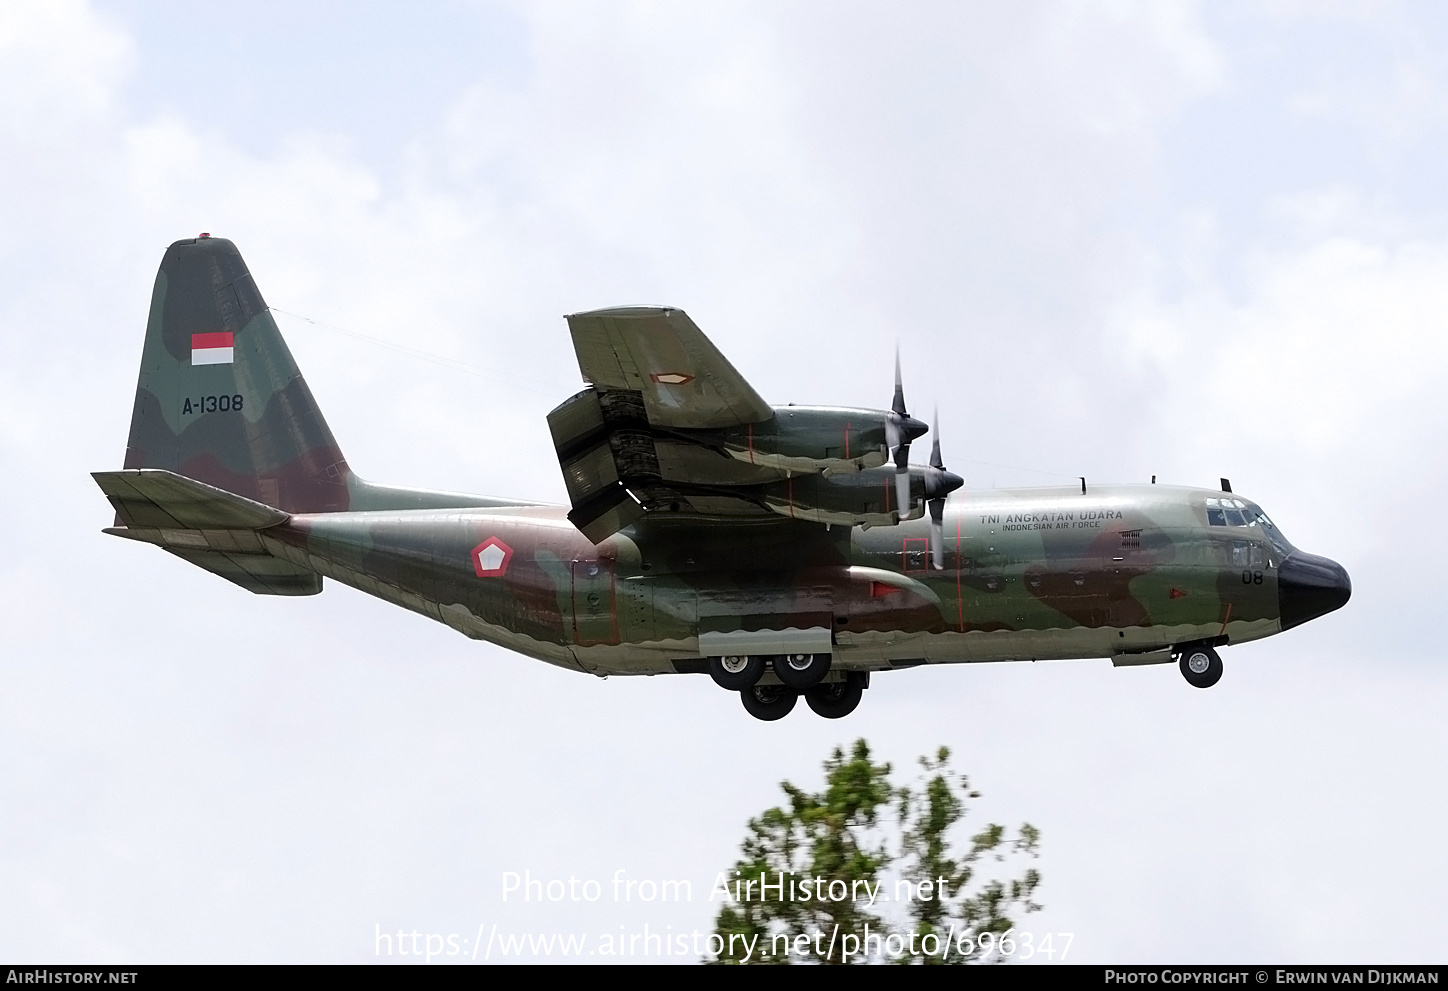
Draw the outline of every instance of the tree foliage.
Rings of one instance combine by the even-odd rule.
[[[813,793],[786,781],[781,784],[787,801],[750,819],[738,862],[716,880],[715,891],[729,893],[715,923],[722,947],[711,963],[963,963],[999,960],[998,939],[1015,925],[1013,915],[1041,908],[1033,899],[1041,879],[1033,866],[1012,879],[986,875],[982,867],[1038,857],[1039,832],[1027,822],[1011,837],[1002,825],[989,824],[970,837],[965,852],[955,853],[953,833],[968,813],[968,801],[979,797],[966,776],[953,771],[947,747],[920,759],[921,774],[899,789],[890,784],[891,765],[873,762],[868,742],[860,738],[847,753],[838,746],[824,762],[825,787]]]

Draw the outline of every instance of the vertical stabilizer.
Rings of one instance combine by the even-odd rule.
[[[349,509],[349,468],[238,251],[230,240],[205,236],[174,242],[165,253],[155,283],[124,467],[165,469],[293,514]]]

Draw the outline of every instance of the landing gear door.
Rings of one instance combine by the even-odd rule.
[[[575,560],[571,564],[573,617],[575,640],[578,645],[609,644],[618,643],[617,614],[615,596],[613,562],[608,560]]]

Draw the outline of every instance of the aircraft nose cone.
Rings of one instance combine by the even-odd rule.
[[[1351,597],[1351,584],[1348,574],[1341,565],[1325,557],[1295,551],[1282,562],[1278,575],[1278,589],[1281,623],[1283,629],[1294,627],[1342,607]]]

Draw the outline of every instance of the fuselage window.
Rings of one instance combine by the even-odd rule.
[[[1220,508],[1210,508],[1206,509],[1208,520],[1210,526],[1227,526],[1225,515]]]
[[[1259,569],[1263,567],[1266,560],[1266,556],[1263,546],[1255,542],[1243,541],[1232,541],[1229,550],[1230,563],[1232,567],[1246,569]]]

